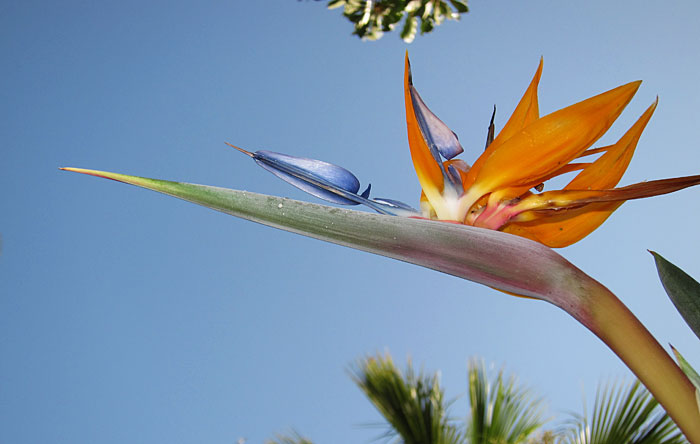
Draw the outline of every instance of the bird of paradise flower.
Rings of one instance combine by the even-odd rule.
[[[532,239],[550,247],[564,247],[579,241],[597,228],[625,201],[674,192],[700,183],[700,175],[652,181],[616,188],[631,160],[641,134],[658,105],[656,100],[615,144],[597,148],[590,148],[611,126],[635,94],[641,82],[631,82],[544,116],[540,118],[537,92],[543,65],[541,60],[533,79],[505,126],[495,138],[493,115],[489,127],[485,150],[471,167],[457,156],[464,151],[457,137],[427,106],[413,85],[410,63],[406,54],[404,81],[407,129],[411,156],[422,190],[419,211],[399,201],[383,198],[369,199],[370,187],[361,193],[358,179],[346,169],[326,162],[267,151],[252,152],[233,146],[282,179],[318,197],[335,203],[351,205],[364,204],[381,213],[435,219],[497,230]],[[548,180],[575,171],[580,171],[563,189],[540,192]],[[601,154],[596,160],[582,163],[578,159]]]
[[[549,248],[570,245],[592,232],[626,200],[655,196],[700,184],[700,175],[652,181],[615,188],[629,164],[640,136],[656,107],[655,101],[615,144],[599,148],[590,147],[609,129],[638,89],[640,81],[627,84],[541,117],[537,98],[542,62],[519,104],[497,137],[492,117],[485,150],[472,166],[455,157],[464,151],[456,135],[429,110],[413,85],[409,61],[406,55],[404,81],[407,129],[410,151],[421,187],[420,211],[393,199],[370,197],[371,186],[360,192],[360,182],[350,171],[330,163],[267,151],[250,152],[234,146],[273,174],[314,196],[339,204],[364,205],[390,217],[350,211],[242,191],[77,168],[61,169],[107,178],[164,193],[263,224],[410,262],[474,281],[508,292],[544,300],[560,307],[593,332],[619,356],[657,398],[691,442],[700,442],[700,417],[692,383],[634,315],[609,290]],[[562,190],[542,191],[547,180],[574,171],[580,171]],[[581,163],[577,159],[600,154],[596,160]]]

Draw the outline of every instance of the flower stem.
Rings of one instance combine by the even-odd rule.
[[[669,355],[643,325],[615,295],[602,285],[594,281],[588,281],[597,284],[592,288],[588,287],[589,316],[585,319],[578,319],[612,349],[648,389],[676,423],[691,443],[700,444],[700,412],[695,397],[695,388]]]

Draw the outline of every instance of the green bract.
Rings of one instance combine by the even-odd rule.
[[[493,230],[430,220],[359,212],[247,192],[207,186],[145,178],[92,170],[63,168],[70,171],[111,179],[160,192],[258,223],[423,266],[487,285],[508,292],[547,301],[563,309],[604,341],[629,367],[645,385],[692,442],[700,442],[700,420],[694,386],[671,358],[638,320],[609,290],[574,266],[550,248],[528,239]]]

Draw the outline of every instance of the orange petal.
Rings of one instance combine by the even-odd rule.
[[[541,243],[547,246],[551,246],[543,242],[531,231],[529,227],[526,227],[524,223],[509,223],[500,230],[504,232],[522,237]]]
[[[440,166],[433,157],[428,146],[423,137],[416,116],[411,95],[412,82],[410,64],[407,52],[405,62],[404,85],[406,116],[408,139],[412,159],[421,187],[428,193],[428,198],[432,198],[431,194],[441,192],[443,188],[443,177]]]
[[[543,59],[541,58],[535,74],[530,84],[513,113],[496,138],[501,139],[500,143],[508,139],[525,127],[539,118],[538,93],[537,89],[540,80],[543,67]]]
[[[700,175],[638,183],[617,189],[584,191],[572,190],[553,191],[529,196],[520,203],[530,208],[504,227],[503,231],[533,239],[553,248],[564,247],[576,242],[589,234],[597,228],[625,201],[670,193],[681,189],[700,184]]]
[[[469,191],[468,200],[473,201],[482,195],[499,188],[524,185],[535,182],[549,175],[574,159],[605,133],[634,95],[641,82],[637,81],[616,88],[540,118],[498,146],[484,162]]]
[[[550,176],[554,176],[578,169],[583,169],[564,189],[569,190],[598,190],[611,189],[618,183],[628,166],[642,132],[656,108],[657,102],[654,102],[616,144],[598,149],[603,155],[593,163],[585,164],[570,163]],[[597,204],[587,204],[575,200],[573,195],[566,196],[573,201],[567,202],[574,208],[586,204],[586,210],[570,214],[562,210],[568,206],[561,200],[562,193],[554,192],[560,198],[522,196],[531,202],[539,199],[550,200],[559,214],[549,215],[555,219],[543,221],[544,214],[531,211],[518,215],[517,222],[523,222],[527,220],[538,219],[544,225],[535,230],[530,225],[531,231],[538,231],[534,235],[550,244],[549,238],[554,236],[558,239],[563,235],[566,242],[574,243],[601,225],[619,205]],[[530,188],[526,185],[521,187],[505,188],[490,194],[489,205],[519,196]],[[552,235],[542,235],[543,229]],[[567,213],[566,217],[561,213]]]
[[[466,189],[473,183],[477,173],[480,169],[485,161],[502,142],[508,139],[525,127],[539,118],[539,111],[537,91],[543,67],[543,60],[541,57],[539,65],[533,78],[520,101],[509,119],[494,141],[490,144],[482,155],[478,158],[464,184]]]
[[[578,174],[564,189],[577,189],[581,190],[590,189],[603,189],[612,188],[616,186],[626,170],[630,162],[639,139],[644,129],[654,112],[658,103],[658,98],[642,115],[635,123],[620,139],[617,143],[608,148],[604,154]]]
[[[599,227],[624,201],[622,202],[610,202],[589,204],[584,207],[571,210],[567,210],[545,217],[526,222],[512,222],[506,225],[502,231],[528,238],[539,242],[551,248],[563,248],[579,241]]]
[[[583,152],[576,157],[578,158],[584,157],[600,153],[605,152],[613,146],[604,146],[606,147],[592,148],[588,149]]]
[[[569,163],[547,176],[536,181],[521,186],[505,188],[500,189],[494,192],[489,195],[489,203],[496,203],[520,197],[529,190],[546,181],[563,174],[584,169],[591,165],[590,163]]]

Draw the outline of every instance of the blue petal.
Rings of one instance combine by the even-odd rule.
[[[488,129],[487,133],[487,137],[485,147],[485,149],[493,142],[495,134],[495,127],[494,122],[496,110],[496,106],[494,105],[493,111]]]
[[[361,197],[367,199],[368,199],[370,194],[371,188],[371,184],[368,184],[368,185],[365,191],[360,194]]]
[[[318,160],[292,156],[284,154],[261,150],[252,154],[258,164],[278,177],[302,190],[319,198],[335,203],[349,205],[356,205],[362,202],[348,199],[347,193],[356,194],[360,186],[359,180],[350,172],[342,167]]]
[[[450,181],[454,186],[460,195],[463,193],[463,186],[460,173],[458,171],[453,165],[448,165],[447,172],[449,176]]]
[[[442,163],[441,159],[434,154],[436,149],[442,157],[448,160],[463,152],[463,149],[456,134],[433,113],[425,104],[415,88],[411,86],[411,95],[417,120],[423,136],[437,162]]]
[[[318,160],[297,157],[279,153],[261,150],[253,153],[227,143],[230,146],[251,157],[261,166],[283,180],[316,197],[335,203],[349,205],[363,204],[382,214],[406,216],[414,216],[421,215],[418,211],[403,203],[389,199],[369,200],[371,185],[359,195],[357,193],[360,188],[359,180],[350,172],[342,167]]]
[[[403,202],[397,200],[385,198],[374,198],[373,201],[377,203],[388,205],[388,206],[398,208],[409,211],[419,214],[419,211],[418,211],[409,205]]]

